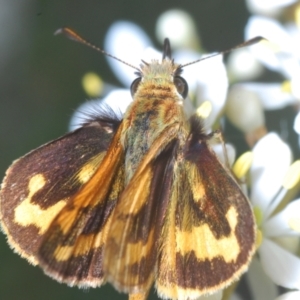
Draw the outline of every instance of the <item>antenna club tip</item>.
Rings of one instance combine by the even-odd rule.
[[[76,34],[73,30],[67,27],[63,27],[58,29],[54,32],[54,35],[65,34],[67,36],[75,36]]]
[[[247,45],[251,46],[249,45],[253,45],[262,41],[268,41],[267,39],[261,36],[256,36],[258,37],[255,37],[248,41],[248,44],[246,41]]]
[[[55,31],[54,34],[55,35],[63,34],[64,35],[68,38],[77,42],[80,42],[84,44],[88,44],[88,42],[78,35],[78,34],[68,27],[62,27]]]
[[[268,40],[262,36],[257,36],[258,41],[264,40]]]
[[[58,29],[54,32],[54,34],[55,36],[63,33],[64,29],[65,28],[60,28]]]
[[[90,47],[104,54],[105,55],[110,57],[118,61],[135,69],[139,72],[140,72],[140,69],[110,54],[106,52],[100,48],[89,42],[83,38],[73,30],[71,28],[67,27],[62,27],[54,32],[54,35],[62,34],[66,36],[68,38],[74,41],[81,43]]]
[[[254,38],[257,42],[259,42],[263,40],[265,40],[267,39],[261,36],[256,36],[258,37]]]

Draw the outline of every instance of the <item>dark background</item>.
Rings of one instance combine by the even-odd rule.
[[[0,22],[1,26],[0,43],[0,177],[4,176],[5,171],[13,160],[44,143],[66,133],[70,116],[75,108],[87,98],[81,86],[81,78],[85,72],[94,71],[100,74],[107,82],[119,84],[102,55],[88,48],[70,41],[62,37],[55,37],[52,32],[63,26],[69,26],[75,29],[88,39],[98,45],[103,45],[103,38],[109,26],[116,20],[122,19],[134,21],[146,31],[159,49],[154,35],[157,17],[163,12],[171,8],[182,8],[192,15],[195,21],[205,49],[211,51],[226,49],[243,41],[243,30],[249,16],[243,0],[157,1],[126,1],[116,0],[112,1],[86,0],[66,1],[58,0],[44,1],[24,0],[0,1]],[[6,243],[4,234],[0,234],[0,296],[1,300],[12,299],[16,300],[23,299],[74,299],[126,299],[126,295],[120,295],[107,285],[98,289],[86,291],[60,284],[44,275],[41,269],[31,266],[12,251]],[[156,299],[153,293],[150,299]]]

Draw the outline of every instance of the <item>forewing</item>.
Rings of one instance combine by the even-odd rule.
[[[38,261],[46,273],[57,280],[72,285],[78,285],[83,287],[98,286],[103,283],[104,277],[102,262],[103,260],[103,250],[110,227],[111,221],[111,214],[124,187],[124,156],[123,149],[120,143],[120,137],[123,123],[121,123],[100,165],[92,176],[80,190],[73,195],[65,206],[57,215],[51,223],[44,236],[38,251]]]
[[[171,197],[162,231],[161,246],[158,261],[158,271],[156,285],[159,295],[164,298],[179,299],[194,299],[204,294],[211,293],[227,286],[238,278],[247,268],[255,248],[255,225],[252,211],[249,203],[235,180],[229,171],[225,170],[215,155],[204,141],[193,141],[188,147],[184,154],[184,160],[176,165],[174,172],[175,176],[172,188]]]
[[[32,151],[14,162],[7,172],[3,182],[0,195],[1,199],[0,216],[2,228],[6,234],[10,244],[21,256],[26,257],[32,264],[37,264],[36,255],[43,237],[55,216],[62,210],[72,196],[78,192],[83,185],[89,180],[100,164],[110,143],[115,130],[113,125],[108,122],[94,121],[75,131]]]

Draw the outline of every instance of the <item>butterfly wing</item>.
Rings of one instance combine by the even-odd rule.
[[[79,129],[40,147],[14,162],[7,172],[3,182],[0,197],[0,218],[3,231],[7,234],[8,240],[12,248],[22,256],[27,258],[32,264],[37,264],[36,254],[40,246],[41,241],[52,221],[68,202],[71,196],[77,193],[93,174],[100,164],[110,143],[115,130],[118,124],[107,121],[96,121],[88,124]]]
[[[40,265],[47,274],[59,281],[64,282],[70,285],[78,285],[82,287],[93,287],[101,285],[104,279],[104,275],[102,266],[103,256],[103,249],[111,223],[111,215],[120,194],[124,187],[124,158],[123,149],[120,143],[120,137],[123,123],[121,123],[111,142],[109,147],[97,169],[83,187],[71,197],[67,203],[52,221],[44,236],[38,251],[38,260]]]
[[[232,175],[221,164],[206,142],[192,137],[188,146],[183,154],[184,158],[181,163],[177,164],[174,170],[175,175],[166,216],[162,228],[161,244],[158,259],[156,287],[159,295],[163,298],[178,299],[194,299],[204,294],[208,294],[225,287],[237,279],[247,268],[255,248],[255,225],[252,210],[249,203]]]
[[[113,215],[111,227],[105,248],[104,257],[104,268],[109,280],[118,290],[129,293],[134,293],[138,292],[147,293],[154,281],[158,242],[160,234],[162,221],[164,217],[170,192],[173,175],[174,155],[177,145],[176,135],[177,129],[171,128],[166,130],[154,143],[144,157],[133,177],[121,195],[120,200],[117,204]]]

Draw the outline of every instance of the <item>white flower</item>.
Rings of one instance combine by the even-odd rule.
[[[265,110],[281,109],[289,105],[295,104],[295,98],[293,97],[285,84],[277,83],[241,83],[236,85],[245,91],[247,91],[255,93],[259,99],[262,105]]]
[[[257,219],[259,232],[261,233],[261,242],[258,251],[258,257],[254,258],[248,273],[248,279],[255,299],[274,299],[277,294],[277,289],[274,284],[291,289],[300,289],[300,259],[295,253],[299,246],[300,226],[300,199],[295,200],[287,205],[280,211],[275,211],[285,198],[287,192],[300,177],[300,167],[298,162],[293,165],[293,172],[288,173],[292,159],[292,155],[289,147],[274,133],[270,133],[259,141],[253,149],[253,162],[250,170],[251,180],[251,190],[250,199],[253,206]],[[288,178],[286,174],[290,174]]]
[[[227,68],[230,80],[230,82],[243,81],[247,80],[251,80],[258,77],[263,74],[264,68],[261,63],[250,50],[249,47],[237,49],[231,52],[228,57],[227,64]]]
[[[104,43],[106,51],[111,54],[134,66],[139,67],[142,59],[146,61],[150,59],[161,59],[161,54],[158,52],[154,52],[151,41],[145,32],[137,25],[128,21],[117,21],[111,25],[106,34]],[[136,77],[133,69],[128,66],[108,57],[107,60],[118,79],[123,83],[125,87],[129,87]],[[149,54],[149,48],[152,49]]]
[[[172,47],[181,49],[186,48],[188,49],[199,50],[200,46],[200,40],[199,35],[197,31],[195,23],[192,17],[186,12],[182,10],[178,9],[172,9],[167,11],[160,15],[157,21],[156,26],[156,35],[161,44],[167,36],[172,42]]]
[[[283,8],[297,2],[297,0],[246,0],[246,3],[248,8],[250,12],[260,14],[272,16],[274,17],[279,15],[282,11]]]
[[[250,49],[257,59],[268,68],[281,74],[287,79],[284,83],[261,84],[259,90],[257,85],[252,85],[252,89],[256,89],[259,97],[263,100],[264,107],[268,109],[276,109],[288,105],[293,105],[298,106],[300,99],[300,45],[299,41],[300,37],[300,32],[295,23],[290,23],[282,25],[277,21],[269,18],[258,16],[251,16],[245,29],[245,37],[249,38],[257,35],[261,35],[267,38],[268,42],[258,44],[251,47]],[[299,112],[294,123],[294,130],[299,134],[300,131]],[[273,92],[271,97],[269,92],[272,88]]]
[[[300,67],[299,63],[300,57],[300,53],[299,32],[292,23],[284,26],[277,21],[270,18],[258,16],[251,16],[245,28],[245,39],[249,39],[259,35],[267,39],[267,41],[254,45],[249,48],[261,62],[270,69],[278,72],[284,75],[287,79],[292,80],[293,77],[300,78]],[[298,34],[294,33],[298,31]]]
[[[299,300],[300,298],[300,291],[292,291],[294,292],[289,292],[282,295],[276,298],[275,300]]]
[[[234,125],[245,133],[252,132],[265,125],[265,121],[263,109],[262,102],[260,98],[260,94],[248,89],[246,84],[236,84],[231,86],[229,90],[226,105],[226,114],[229,119]]]

